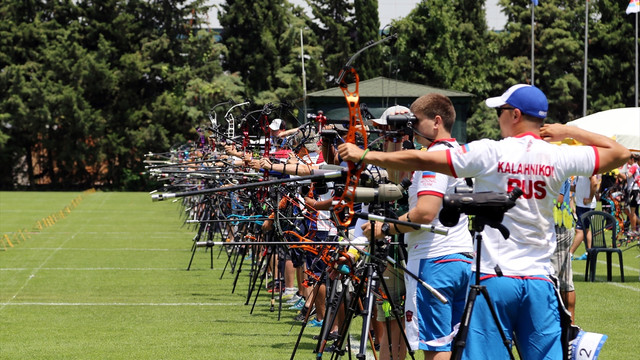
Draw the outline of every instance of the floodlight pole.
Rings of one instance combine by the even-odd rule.
[[[535,85],[535,75],[534,54],[535,37],[534,30],[534,20],[535,6],[534,2],[530,2],[531,10],[531,85]]]
[[[587,65],[588,61],[588,34],[589,4],[589,0],[585,0],[585,23],[584,46],[584,64],[583,87],[583,117],[587,115],[587,77],[588,69]]]
[[[639,79],[638,75],[639,71],[638,69],[639,65],[638,64],[639,60],[638,55],[638,12],[636,12],[635,15],[635,70],[635,107],[638,107],[639,95]]]
[[[307,98],[306,75],[304,58],[303,39],[303,28],[300,29],[301,52],[302,75],[303,91],[303,117],[302,122],[306,121],[307,113],[307,104],[306,102]]]

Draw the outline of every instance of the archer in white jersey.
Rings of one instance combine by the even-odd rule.
[[[489,191],[506,192],[517,186],[525,192],[517,201],[515,207],[506,212],[504,224],[510,232],[509,238],[505,240],[500,232],[488,226],[484,228],[480,278],[491,296],[500,324],[509,340],[515,335],[521,359],[561,359],[563,355],[561,344],[560,314],[553,284],[547,276],[552,272],[549,259],[555,247],[555,238],[553,216],[553,202],[563,181],[571,175],[588,176],[613,169],[623,164],[630,155],[629,151],[609,138],[577,128],[558,124],[542,125],[548,109],[547,98],[538,88],[528,85],[515,85],[499,97],[486,99],[487,106],[496,108],[502,136],[506,139],[500,141],[482,140],[467,144],[460,149],[433,152],[407,151],[393,153],[371,152],[365,154],[364,162],[393,169],[410,170],[414,169],[431,170],[454,176],[474,177],[476,191]],[[462,359],[508,359],[509,355],[502,342],[483,296],[476,298]],[[363,151],[349,144],[342,144],[339,148],[340,157],[356,162],[363,157]],[[560,141],[569,137],[589,146],[561,147],[549,144],[544,141]]]

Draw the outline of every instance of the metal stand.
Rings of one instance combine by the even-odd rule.
[[[476,254],[475,284],[471,285],[465,307],[463,313],[459,330],[454,339],[452,350],[451,359],[457,360],[461,359],[463,351],[466,345],[466,341],[468,333],[470,321],[477,296],[481,294],[485,299],[490,311],[495,324],[499,331],[502,341],[508,352],[511,360],[515,360],[514,356],[509,345],[511,343],[507,338],[501,326],[496,312],[486,286],[480,285],[480,271],[481,249],[482,237],[481,232],[487,223],[485,219],[478,215],[473,222],[473,229],[475,232]]]
[[[375,297],[374,290],[381,285],[384,292],[390,294],[387,285],[382,275],[386,266],[386,262],[388,247],[383,248],[384,241],[375,241],[372,234],[371,244],[373,244],[373,250],[374,256],[369,256],[369,261],[364,265],[358,286],[345,312],[345,319],[339,331],[339,336],[335,343],[335,350],[330,359],[336,359],[345,354],[345,350],[343,348],[352,319],[356,315],[363,315],[363,321],[361,331],[361,340],[358,353],[356,359],[366,359],[366,339],[370,334],[369,330],[371,326],[371,316],[375,302]],[[392,307],[395,319],[402,330],[402,319],[397,311],[397,307],[390,295],[388,299]],[[403,338],[412,359],[414,359],[414,351],[410,348],[406,334],[402,331]],[[318,351],[317,358],[322,358],[322,353]],[[364,305],[360,300],[363,293]],[[370,339],[372,349],[374,342]],[[345,287],[342,292],[349,291]]]

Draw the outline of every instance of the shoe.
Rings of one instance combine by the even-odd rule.
[[[294,318],[294,320],[301,322],[305,319],[308,308],[303,306],[303,307],[300,311]],[[311,316],[315,315],[316,312],[315,307],[311,310],[311,312],[309,316],[311,317]]]
[[[575,258],[575,260],[582,261],[583,261],[587,259],[587,253],[584,253],[584,254],[577,258]]]
[[[302,310],[306,301],[307,300],[301,297],[300,297],[298,301],[292,306],[287,309],[296,310]]]
[[[291,298],[286,301],[286,304],[291,305],[293,305],[297,303],[301,297],[301,296],[296,293]],[[285,292],[286,294],[286,289]],[[283,298],[284,300],[284,295]]]
[[[307,325],[311,327],[321,327],[323,323],[323,321],[318,321],[317,318],[315,318],[310,321],[309,321]]]
[[[283,293],[282,294],[282,299],[285,300],[289,300],[293,298],[293,297],[298,295],[297,294],[298,289],[296,288],[285,288]]]
[[[278,293],[281,291],[284,291],[284,285],[282,281],[278,279],[277,279],[269,282],[266,286],[266,289],[267,287],[269,293],[275,292]]]
[[[306,316],[307,308],[303,306],[303,307],[294,318],[294,320],[300,322],[304,321],[304,320]]]
[[[274,283],[278,281],[270,280],[272,281],[270,281],[265,285],[266,289],[270,289],[274,287]]]
[[[338,339],[339,338],[339,334],[336,332],[332,332],[327,335],[327,341],[333,341]],[[319,340],[320,338],[320,334],[312,336],[313,340]]]

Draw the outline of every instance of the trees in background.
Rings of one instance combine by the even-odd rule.
[[[588,87],[588,112],[595,112],[615,108],[633,106],[635,94],[634,65],[636,60],[634,50],[635,46],[634,27],[634,21],[635,15],[626,15],[624,11],[629,2],[625,0],[597,0],[591,5],[590,12],[589,60]]]
[[[117,189],[141,189],[143,181],[141,157],[148,151],[164,151],[193,137],[196,125],[205,122],[213,105],[231,99],[250,99],[257,103],[292,101],[302,96],[301,30],[303,34],[307,89],[313,91],[336,85],[334,80],[344,64],[358,49],[380,38],[376,1],[307,0],[312,16],[285,0],[227,1],[221,5],[222,42],[207,26],[207,0],[4,0],[0,5],[0,137],[0,188],[14,188],[16,183],[35,185],[46,182],[53,188],[85,187],[98,184]],[[485,20],[484,1],[460,0],[432,0],[420,2],[406,18],[392,24],[399,36],[397,42],[366,50],[354,64],[363,79],[384,76],[476,94],[468,119],[468,139],[499,136],[495,113],[482,104],[486,97],[499,95],[508,85],[531,82],[531,0],[500,1],[509,22],[503,32],[488,31]],[[550,104],[549,121],[564,122],[582,116],[585,3],[589,7],[588,113],[634,104],[634,54],[633,17],[624,13],[628,0],[567,1],[545,0],[535,7],[535,85],[547,93]]]
[[[492,75],[497,75],[497,69],[500,58],[496,35],[488,31],[485,18],[484,1],[465,1],[432,0],[419,3],[409,15],[395,24],[400,37],[397,43],[399,79],[441,88],[452,89],[471,93],[477,96],[472,101],[467,127],[467,135],[469,140],[485,137],[495,138],[500,135],[494,113],[481,104],[485,97],[504,86],[490,82]]]
[[[496,32],[488,31],[484,19],[484,1],[451,1],[430,0],[421,3],[404,19],[396,23],[400,34],[398,43],[400,78],[429,85],[469,92],[476,95],[468,121],[467,131],[469,140],[487,137],[500,137],[494,113],[481,103],[486,97],[498,95],[511,85],[518,83],[531,83],[531,7],[535,5],[529,0],[499,1],[508,19],[505,31]],[[582,2],[555,0],[544,0],[535,7],[534,33],[535,37],[535,84],[547,94],[549,101],[549,121],[563,123],[582,116],[583,92],[585,5],[589,5],[588,111],[592,113],[612,108],[633,105],[633,74],[634,54],[632,17],[626,16],[624,11],[628,3],[622,0],[605,0]]]
[[[302,96],[301,65],[301,44],[300,31],[302,30],[305,43],[306,65],[308,84],[314,87],[322,85],[321,55],[322,50],[314,33],[308,30],[310,22],[301,7],[292,5],[286,0],[243,0],[223,3],[221,7],[220,23],[223,28],[222,42],[228,50],[223,59],[224,68],[233,73],[238,73],[245,82],[245,96],[259,103],[273,102],[281,100],[298,98]]]
[[[317,37],[324,50],[322,57],[323,70],[325,79],[325,88],[329,84],[333,86],[335,78],[355,50],[355,35],[352,31],[352,27],[353,5],[347,0],[306,0],[312,12],[312,17],[314,20],[309,23],[309,27]]]
[[[353,42],[355,52],[363,48],[370,43],[380,39],[380,31],[381,25],[379,21],[378,10],[378,0],[354,0],[354,10],[353,27],[352,32],[355,37]],[[383,73],[384,67],[384,61],[382,61],[382,49],[377,45],[366,50],[359,56],[358,61],[359,77],[364,80],[379,76]]]
[[[42,1],[7,0],[0,5],[0,55],[0,148],[0,165],[6,170],[0,174],[0,187],[11,188],[17,182],[32,184],[47,183],[53,188],[86,187],[98,184],[114,188],[139,188],[143,180],[141,157],[147,151],[166,151],[171,145],[185,140],[214,104],[239,95],[242,81],[236,76],[224,74],[219,59],[225,52],[224,46],[215,42],[213,33],[206,31],[201,20],[206,12],[203,0],[189,2],[172,0],[150,2],[141,0],[77,1],[66,0]],[[37,153],[37,163],[30,158]]]

